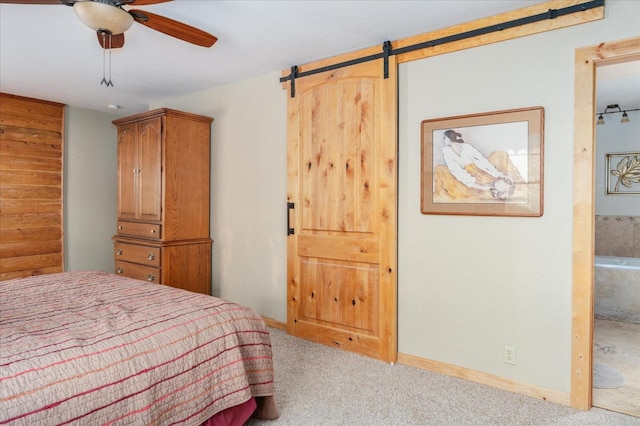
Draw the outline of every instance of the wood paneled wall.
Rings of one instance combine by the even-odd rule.
[[[63,177],[64,105],[51,102],[0,93],[0,280],[50,273],[62,272],[64,268],[63,249]]]

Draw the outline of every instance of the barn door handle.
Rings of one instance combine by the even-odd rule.
[[[294,210],[295,204],[291,202],[287,202],[287,235],[293,235],[295,231],[290,225],[290,213],[293,208]]]

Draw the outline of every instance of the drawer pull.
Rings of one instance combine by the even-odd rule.
[[[151,274],[148,274],[147,279],[150,283],[151,282],[155,281],[155,275]]]
[[[153,234],[155,234],[156,230],[155,229],[151,229],[150,233],[151,232]]]
[[[151,261],[155,259],[155,255],[153,253],[149,253],[148,257],[148,261],[149,260]]]
[[[118,274],[122,274],[124,271],[122,267],[118,267],[116,271]]]
[[[122,249],[118,249],[116,252],[117,255],[119,256],[123,254],[123,253]]]
[[[118,227],[119,230],[122,230],[123,228],[122,224],[121,226],[120,224]]]

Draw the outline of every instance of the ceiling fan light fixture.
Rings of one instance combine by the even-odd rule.
[[[123,33],[130,28],[134,21],[133,17],[126,11],[108,2],[103,2],[99,1],[79,1],[74,4],[73,8],[79,19],[87,26],[96,31],[106,31],[114,35]]]

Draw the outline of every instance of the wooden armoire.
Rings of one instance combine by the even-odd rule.
[[[211,284],[211,249],[212,241],[209,234],[210,213],[210,129],[213,118],[162,108],[112,121],[118,128],[117,153],[117,233],[114,238],[115,273],[130,277],[201,293],[210,294]]]

